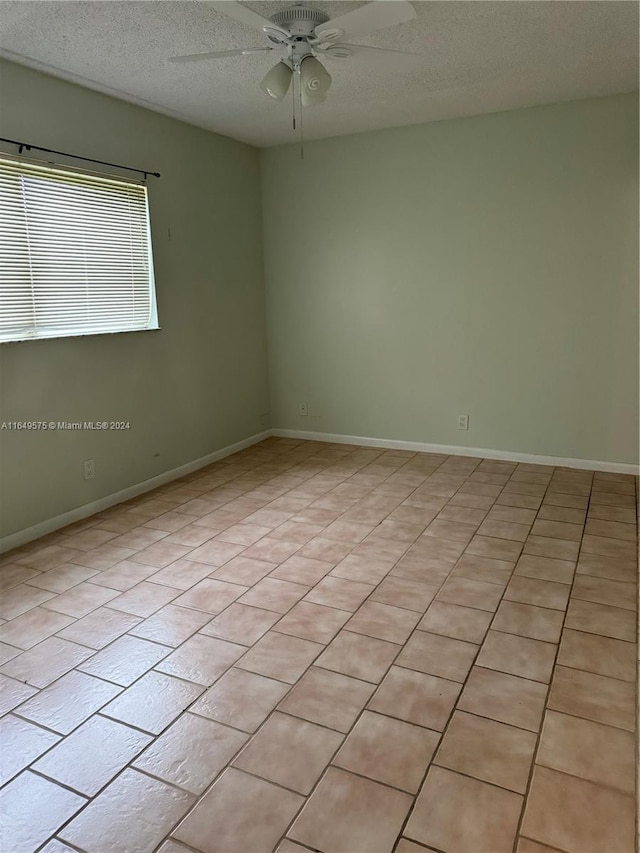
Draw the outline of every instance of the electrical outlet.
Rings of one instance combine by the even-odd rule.
[[[300,402],[298,405],[299,416],[307,416],[308,414],[308,407],[306,402]]]
[[[84,480],[89,480],[95,478],[95,466],[94,459],[88,459],[83,462],[84,472]]]
[[[463,430],[469,430],[469,414],[458,415],[458,429]]]

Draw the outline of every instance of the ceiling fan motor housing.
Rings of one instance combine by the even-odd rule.
[[[277,13],[270,17],[271,22],[277,26],[287,30],[293,37],[311,38],[314,34],[315,28],[329,20],[329,16],[322,12],[301,5],[297,5],[285,9]],[[276,41],[270,36],[268,37],[273,41]]]

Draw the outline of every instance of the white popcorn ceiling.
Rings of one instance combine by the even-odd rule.
[[[412,68],[376,67],[360,57],[326,63],[334,81],[326,104],[304,111],[304,133],[308,140],[547,103],[631,91],[638,87],[638,5],[634,2],[573,0],[519,0],[491,2],[417,0],[417,19],[353,41],[376,46],[425,54]],[[89,0],[60,2],[56,0],[0,1],[0,56],[257,146],[266,146],[298,140],[291,128],[291,100],[272,102],[257,85],[279,56],[274,54],[243,56],[185,65],[166,62],[171,55],[267,45],[264,35],[214,10],[208,3],[189,0]],[[336,17],[361,3],[322,0],[305,4]],[[266,17],[292,3],[268,1],[245,4]]]

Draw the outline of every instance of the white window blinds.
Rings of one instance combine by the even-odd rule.
[[[22,161],[0,156],[0,342],[153,329],[158,328],[146,186],[140,183]]]

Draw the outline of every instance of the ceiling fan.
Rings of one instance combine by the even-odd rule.
[[[379,64],[420,58],[419,54],[349,43],[351,38],[361,36],[408,21],[417,16],[412,3],[401,0],[374,0],[332,20],[326,13],[302,4],[289,5],[269,18],[265,18],[235,0],[221,0],[208,3],[218,11],[263,33],[271,44],[241,49],[217,51],[170,57],[171,62],[193,62],[260,53],[280,54],[280,59],[259,84],[262,90],[273,99],[282,100],[289,90],[294,74],[298,74],[301,105],[306,107],[325,102],[332,78],[318,59],[343,60],[368,55]]]

